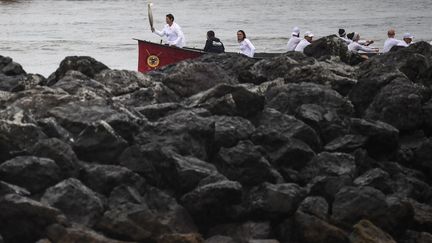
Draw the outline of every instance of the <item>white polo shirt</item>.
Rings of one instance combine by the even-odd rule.
[[[167,43],[170,45],[174,45],[181,48],[185,46],[185,38],[180,26],[176,23],[174,22],[170,27],[167,23],[164,27],[162,31],[155,30],[154,34],[155,33],[161,37],[166,36],[167,38]]]
[[[384,53],[389,52],[392,47],[397,45],[401,42],[400,41],[394,38],[389,38],[385,41],[384,46],[382,52]]]
[[[298,44],[295,49],[295,51],[302,52],[303,52],[304,48],[312,43],[310,43],[310,42],[305,39],[302,39]]]

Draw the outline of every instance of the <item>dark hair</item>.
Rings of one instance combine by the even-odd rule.
[[[347,33],[347,37],[352,40],[354,36],[354,32],[352,32],[348,34]]]
[[[341,35],[341,37],[345,35],[346,35],[346,33],[344,29],[339,29],[338,31],[340,37]]]
[[[211,30],[207,32],[207,36],[210,37],[208,38],[215,37],[215,35],[214,31]]]
[[[167,14],[166,17],[167,17],[172,21],[174,21],[174,16],[171,14]]]
[[[236,32],[241,32],[243,35],[243,39],[247,38],[246,37],[246,35],[244,31],[243,30],[239,30]]]

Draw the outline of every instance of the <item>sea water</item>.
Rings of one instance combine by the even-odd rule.
[[[227,51],[237,51],[236,31],[240,29],[244,30],[259,52],[284,52],[293,26],[299,26],[303,34],[308,29],[315,34],[315,38],[337,33],[339,28],[345,28],[347,32],[359,32],[362,38],[375,40],[374,47],[382,49],[388,28],[396,28],[396,38],[402,38],[403,32],[410,32],[415,36],[414,41],[432,41],[432,0],[406,1],[402,0],[229,0],[153,0],[154,27],[161,30],[165,22],[165,15],[171,13],[175,16],[175,20],[183,29],[189,47],[203,48],[208,30],[214,30],[216,34],[224,43]],[[37,73],[47,76],[56,70],[62,60],[67,56],[85,55],[93,57],[113,69],[137,70],[137,43],[133,38],[159,42],[162,38],[150,32],[147,14],[147,0],[0,0],[0,55],[11,57],[30,73]]]

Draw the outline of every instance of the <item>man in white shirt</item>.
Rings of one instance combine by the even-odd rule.
[[[154,33],[162,37],[165,36],[167,37],[167,44],[171,46],[176,46],[181,48],[185,46],[185,38],[180,26],[176,23],[174,23],[174,16],[171,14],[167,14],[166,17],[166,24],[161,32],[152,27],[151,29],[153,33]]]
[[[298,44],[295,49],[295,51],[302,52],[303,52],[304,48],[309,45],[311,44],[313,37],[314,36],[312,32],[308,31],[306,31],[304,35],[304,39],[301,40]]]
[[[381,52],[385,53],[390,51],[392,47],[397,45],[401,42],[399,40],[395,39],[395,30],[393,29],[389,29],[387,35],[388,35],[388,39],[387,39],[384,44],[383,51]]]
[[[299,38],[300,34],[300,29],[298,27],[294,27],[292,33],[292,35],[287,44],[287,50],[290,51],[294,51],[296,47],[301,40],[301,38]]]
[[[348,45],[348,50],[354,53],[359,53],[357,52],[361,51],[369,53],[376,52],[379,50],[371,48],[370,47],[359,44],[358,42],[360,39],[360,34],[355,32],[353,38],[353,42]]]

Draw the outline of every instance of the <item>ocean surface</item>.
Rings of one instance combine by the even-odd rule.
[[[339,28],[344,28],[349,32],[358,31],[362,39],[375,39],[374,47],[382,48],[388,28],[396,28],[396,38],[402,38],[403,32],[409,32],[415,35],[414,41],[425,40],[429,42],[432,38],[432,0],[418,0],[414,1],[398,0],[243,0],[153,0],[153,8],[154,24],[157,29],[161,29],[165,23],[165,15],[170,12],[175,16],[175,20],[182,28],[187,40],[187,46],[200,48],[204,46],[207,30],[212,29],[224,43],[227,51],[237,51],[236,30],[243,29],[259,52],[284,52],[292,28],[297,25],[302,31],[311,30],[317,38],[331,34],[336,34]],[[60,63],[66,56],[79,55],[89,55],[113,69],[137,70],[137,43],[133,38],[159,42],[162,38],[151,33],[147,13],[147,0],[0,0],[0,55],[13,57],[29,73],[39,73],[46,77],[57,69]]]

